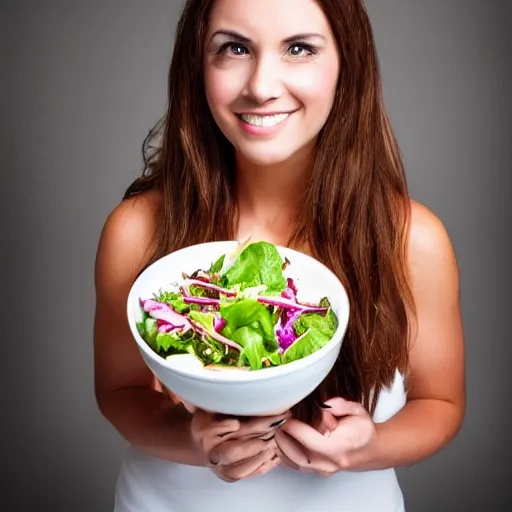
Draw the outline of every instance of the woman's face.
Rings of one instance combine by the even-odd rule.
[[[212,9],[206,41],[204,66],[206,96],[213,116],[219,127],[238,152],[251,162],[261,165],[270,165],[284,161],[300,150],[312,145],[329,115],[335,92],[339,70],[338,52],[329,24],[322,10],[314,0],[216,0]]]

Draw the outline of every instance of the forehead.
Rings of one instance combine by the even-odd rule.
[[[329,23],[316,0],[215,0],[212,9],[209,22],[209,33],[221,28],[237,30],[252,38],[286,37],[296,33],[319,32],[327,35],[330,30]]]

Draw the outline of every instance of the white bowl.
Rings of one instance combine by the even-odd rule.
[[[282,258],[288,258],[290,263],[284,272],[285,276],[293,278],[298,290],[297,300],[317,303],[323,297],[327,297],[338,319],[338,326],[332,339],[321,349],[304,358],[282,365],[261,370],[247,371],[240,370],[214,371],[195,366],[183,367],[156,354],[139,334],[136,324],[141,318],[140,298],[150,298],[161,289],[165,289],[182,280],[182,271],[190,274],[199,268],[207,270],[220,255],[234,252],[237,243],[232,241],[201,244],[184,248],[161,258],[144,270],[135,281],[130,291],[127,302],[127,313],[131,331],[146,364],[161,383],[182,400],[206,411],[239,416],[265,416],[283,413],[309,395],[325,379],[337,359],[349,320],[349,300],[345,289],[334,273],[314,258],[284,247],[276,247]]]

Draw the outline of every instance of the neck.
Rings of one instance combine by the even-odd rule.
[[[238,239],[245,240],[249,238],[253,241],[264,240],[277,244],[285,245],[292,234],[301,204],[302,197],[306,187],[311,158],[311,153],[298,152],[288,160],[275,165],[264,166],[255,164],[246,160],[242,155],[237,155],[236,186],[237,203],[239,212]]]

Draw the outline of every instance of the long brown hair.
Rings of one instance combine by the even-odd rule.
[[[336,395],[362,402],[370,412],[374,412],[379,390],[392,384],[397,369],[406,375],[408,369],[409,315],[414,309],[407,278],[406,250],[409,203],[406,179],[400,155],[383,103],[378,62],[369,18],[361,0],[318,0],[331,25],[340,55],[340,74],[332,111],[319,135],[309,183],[303,199],[301,213],[290,241],[290,246],[307,242],[314,256],[334,271],[347,288],[351,304],[351,317],[338,361],[327,379],[294,410],[296,416],[310,422],[318,409],[314,403]],[[188,0],[178,23],[168,84],[168,107],[166,115],[149,134],[143,145],[144,165],[143,174],[126,190],[125,199],[154,187],[162,191],[161,222],[158,226],[148,264],[171,251],[200,242],[233,239],[237,217],[234,193],[234,151],[217,126],[206,103],[203,79],[203,48],[210,11],[214,0]],[[160,135],[160,142],[151,145]]]

